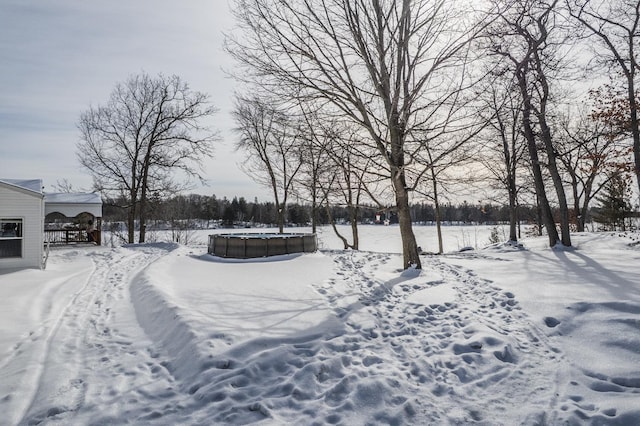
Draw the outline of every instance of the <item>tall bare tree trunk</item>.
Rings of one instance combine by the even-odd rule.
[[[515,141],[512,141],[513,144],[511,148],[505,134],[504,127],[502,126],[501,134],[503,146],[503,154],[505,159],[505,163],[507,171],[506,176],[508,193],[509,207],[509,225],[510,223],[509,241],[515,242],[518,240],[517,225],[518,218],[517,209],[517,193],[516,176],[517,158],[515,145]]]
[[[397,104],[391,102],[392,96],[387,96],[385,100],[385,105],[389,118],[390,153],[381,152],[382,155],[386,155],[390,163],[391,179],[393,190],[394,190],[402,243],[403,249],[403,267],[406,269],[414,266],[417,270],[422,268],[418,248],[412,226],[412,221],[410,212],[409,189],[406,181],[405,168],[405,135],[404,121],[400,119],[400,115]],[[409,3],[405,1],[405,8]]]
[[[311,212],[312,233],[317,233],[318,206],[317,205],[317,192],[315,188],[315,187],[311,189],[312,203],[311,208]]]
[[[355,251],[359,249],[359,233],[357,223],[357,221],[352,219],[351,224],[353,242],[352,247]]]
[[[142,180],[140,189],[141,193],[140,205],[138,214],[139,218],[139,234],[138,243],[144,243],[146,238],[146,226],[147,204],[147,199],[148,177],[149,167],[147,164],[143,172]],[[145,163],[148,161],[149,153],[145,158]]]
[[[139,215],[139,234],[138,243],[144,243],[146,238],[146,200],[142,197],[140,204]],[[145,197],[146,191],[142,190],[142,196]]]
[[[578,185],[575,176],[571,176],[572,181],[571,184],[572,190],[573,204],[573,208],[575,212],[576,218],[576,224],[577,232],[584,232],[584,224],[583,213],[582,209],[580,205],[580,198],[578,192]],[[585,193],[585,200],[586,198],[586,190]]]
[[[443,247],[442,224],[441,225],[442,219],[439,199],[439,195],[437,185],[437,177],[433,168],[431,169],[432,175],[433,195],[436,225],[438,245],[438,254],[443,254]]]
[[[135,241],[135,207],[136,205],[134,201],[130,207],[127,213],[127,223],[128,239],[128,243],[132,245]]]
[[[535,135],[531,123],[531,112],[533,109],[528,91],[528,85],[525,77],[522,74],[518,76],[519,85],[523,98],[523,121],[524,135],[527,142],[528,152],[529,152],[534,181],[535,190],[539,205],[542,223],[547,229],[548,237],[550,246],[555,246],[559,240],[559,236],[555,225],[555,221],[546,195],[546,191],[538,154]]]
[[[285,210],[284,203],[276,203],[277,211],[277,218],[279,233],[282,234],[284,233],[284,225],[285,219],[284,221]]]
[[[634,73],[628,79],[628,96],[630,107],[630,123],[633,141],[633,151],[635,167],[636,182],[640,192],[640,125],[638,117],[638,104],[635,95]]]
[[[546,120],[547,116],[546,111],[547,103],[549,96],[549,88],[547,79],[542,68],[541,60],[536,56],[536,62],[538,70],[538,80],[542,88],[542,96],[540,102],[540,108],[537,115],[540,128],[541,128],[541,137],[545,146],[548,160],[548,169],[553,182],[558,200],[560,216],[561,242],[564,246],[571,247],[570,224],[568,204],[564,187],[564,183],[559,171],[557,163],[557,153],[552,140],[551,130]]]
[[[551,139],[550,130],[547,126],[545,121],[541,119],[542,137],[544,141],[547,153],[548,163],[548,167],[555,189],[558,199],[560,218],[561,240],[562,244],[567,247],[571,246],[570,227],[569,212],[567,200],[564,188],[564,183],[557,167],[556,154]]]
[[[400,170],[391,173],[395,173],[395,177],[393,181],[395,192],[395,197],[403,249],[403,262],[404,268],[414,267],[418,269],[422,268],[421,262],[419,256],[418,248],[412,226],[412,222],[410,214],[409,198],[409,194],[405,185],[404,173]]]
[[[129,209],[127,213],[127,220],[128,242],[129,244],[133,244],[135,241],[135,222],[137,207],[138,205],[136,185],[133,183],[129,191],[130,203]],[[132,176],[136,176],[133,173]]]
[[[510,176],[508,184],[509,186],[509,213],[510,227],[509,240],[515,243],[518,239],[517,226],[518,219],[517,208],[517,193],[515,180],[515,176]]]

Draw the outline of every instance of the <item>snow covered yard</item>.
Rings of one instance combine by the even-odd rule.
[[[446,228],[445,256],[424,256],[423,271],[402,271],[398,227],[362,226],[361,252],[343,251],[329,228],[320,230],[321,253],[244,261],[224,260],[206,255],[206,231],[198,232],[190,246],[162,243],[110,248],[55,249],[46,271],[0,272],[0,424],[350,424],[640,424],[640,244],[639,235],[597,234],[574,235],[576,249],[547,249],[544,238],[523,240],[524,250],[500,245],[458,254],[455,249],[488,244],[489,227]],[[434,227],[416,227],[419,244],[427,251],[435,250]]]

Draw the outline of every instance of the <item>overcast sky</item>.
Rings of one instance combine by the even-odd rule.
[[[213,126],[221,131],[224,140],[217,145],[215,158],[206,162],[204,173],[208,181],[208,187],[197,187],[193,192],[231,197],[237,195],[252,200],[256,196],[263,201],[270,199],[268,191],[252,182],[236,165],[242,161],[242,156],[233,150],[234,135],[229,131],[233,126],[230,115],[234,82],[225,76],[223,69],[230,70],[233,64],[222,50],[223,33],[233,26],[227,0],[114,0],[110,2],[10,0],[0,0],[0,178],[42,178],[47,192],[58,182],[66,179],[78,188],[90,189],[92,181],[89,175],[81,169],[75,155],[79,134],[76,125],[80,114],[91,105],[105,104],[115,84],[143,70],[153,76],[159,73],[179,75],[192,89],[207,93],[220,110],[212,120]]]

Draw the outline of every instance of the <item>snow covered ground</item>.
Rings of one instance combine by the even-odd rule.
[[[160,242],[119,247],[82,247],[53,249],[46,270],[0,271],[0,424],[168,424],[417,424],[548,425],[571,424],[640,424],[640,234],[574,234],[575,249],[549,249],[544,238],[524,239],[522,248],[496,245],[488,247],[490,227],[446,228],[444,256],[424,255],[422,271],[402,271],[398,227],[361,226],[361,251],[344,251],[329,227],[319,230],[321,252],[248,261],[226,260],[207,255],[204,243],[211,230],[194,233],[188,246]],[[426,252],[436,250],[434,227],[416,227],[418,242]],[[470,245],[477,250],[457,252]]]

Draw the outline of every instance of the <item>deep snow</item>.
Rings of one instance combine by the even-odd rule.
[[[320,229],[320,253],[241,261],[216,258],[205,254],[206,230],[191,234],[192,244],[154,243],[113,248],[97,247],[62,248],[53,250],[46,270],[0,271],[0,424],[309,424],[640,424],[640,239],[638,234],[574,234],[575,249],[547,248],[543,238],[524,239],[522,248],[500,245],[488,246],[489,227],[447,227],[445,256],[424,255],[422,271],[402,271],[398,227],[361,226],[361,251],[343,250],[329,228]],[[435,249],[434,227],[415,227],[419,243],[427,252]],[[466,246],[477,246],[477,250],[456,252]]]

